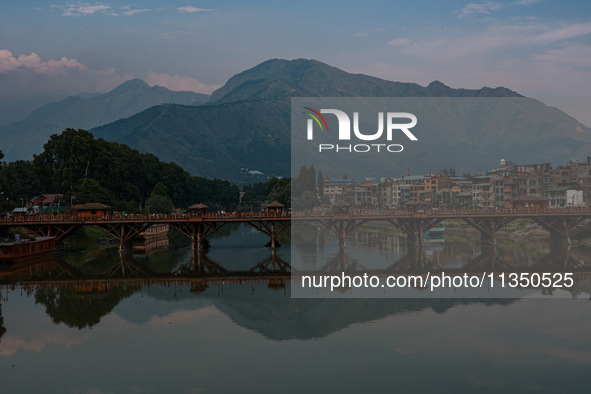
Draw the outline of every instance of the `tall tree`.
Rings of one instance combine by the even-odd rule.
[[[317,178],[317,183],[318,193],[321,197],[324,196],[324,177],[322,172],[319,168]]]

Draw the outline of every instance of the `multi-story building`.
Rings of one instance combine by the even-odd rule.
[[[550,175],[551,165],[550,163],[542,163],[540,164],[518,165],[513,166],[516,174],[523,174],[519,177],[515,177],[519,179],[519,194],[523,197],[545,197],[549,189],[551,189],[551,179]]]
[[[333,203],[341,198],[343,193],[343,189],[348,186],[356,185],[354,181],[345,179],[332,180],[329,178],[324,178],[323,191],[325,197],[328,197],[330,203]]]
[[[551,189],[550,189],[548,193],[548,208],[571,207],[579,207],[584,206],[583,195],[583,191],[581,187],[575,186],[565,186]]]
[[[472,205],[475,207],[491,208],[494,207],[495,198],[494,197],[494,188],[491,176],[479,176],[472,178]]]
[[[359,185],[356,184],[343,187],[343,201],[353,206],[360,207],[374,208],[378,206],[378,190],[377,185],[375,185],[371,182],[364,182]]]
[[[391,208],[395,206],[393,202],[394,198],[393,197],[393,186],[396,182],[392,179],[384,179],[381,183],[377,185],[377,201],[378,207],[383,208]]]

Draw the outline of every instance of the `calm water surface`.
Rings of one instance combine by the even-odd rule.
[[[231,228],[212,240],[212,248],[196,263],[185,240],[173,234],[168,247],[145,254],[129,253],[121,259],[115,248],[104,248],[91,244],[72,244],[54,258],[55,263],[44,271],[40,264],[29,278],[47,278],[63,281],[30,286],[22,275],[20,283],[2,286],[0,354],[1,392],[70,392],[74,393],[149,392],[422,392],[514,392],[589,393],[588,371],[591,366],[591,305],[588,292],[581,290],[567,298],[545,295],[538,299],[291,299],[290,281],[269,280],[274,267],[279,278],[290,261],[290,245],[284,245],[272,260],[265,237],[246,227]],[[568,253],[552,251],[546,243],[499,245],[493,259],[473,240],[459,239],[428,245],[418,262],[403,260],[409,254],[403,239],[376,233],[359,233],[348,242],[347,260],[362,263],[368,253],[401,262],[410,270],[437,263],[450,268],[478,264],[560,264],[589,266],[589,252],[583,247],[573,247]],[[84,289],[73,287],[75,275],[95,275],[108,272],[116,275],[107,288]],[[175,272],[188,280],[143,282],[135,278],[163,277]],[[193,279],[199,269],[223,279],[209,281],[207,286]],[[239,271],[252,273],[251,280],[232,280],[231,275]],[[310,259],[307,268],[320,268],[328,262]],[[329,252],[335,243],[328,235],[322,244]],[[124,266],[128,280],[121,279]]]

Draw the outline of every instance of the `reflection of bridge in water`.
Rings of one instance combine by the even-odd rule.
[[[205,289],[211,284],[217,284],[234,283],[238,284],[255,283],[267,283],[269,287],[283,288],[291,276],[291,265],[283,260],[274,253],[247,270],[236,271],[227,269],[200,253],[195,253],[190,261],[172,272],[161,273],[153,271],[136,261],[127,253],[120,253],[118,262],[102,273],[93,275],[86,274],[65,262],[54,258],[44,260],[21,262],[4,267],[0,272],[0,283],[11,285],[17,284],[22,287],[58,287],[71,288],[81,293],[100,293],[107,292],[110,287],[127,286],[134,287],[179,284],[189,284],[197,292]]]
[[[571,274],[575,285],[568,289],[573,295],[591,292],[591,264],[573,253],[570,245],[553,245],[548,253],[525,263],[516,261],[514,252],[504,250],[497,246],[484,246],[479,254],[459,264],[456,258],[453,264],[442,260],[441,255],[431,252],[424,248],[407,248],[407,254],[387,266],[378,268],[370,268],[358,259],[350,257],[345,249],[341,249],[323,265],[317,269],[302,270],[293,268],[294,278],[300,278],[304,276],[339,276],[343,274],[350,277],[367,275],[385,278],[389,276],[419,276],[426,278],[430,275],[435,275],[443,273],[447,276],[479,276],[493,274],[496,279],[501,274],[541,274],[563,274],[567,273]]]
[[[375,221],[384,221],[405,232],[411,245],[423,246],[425,234],[446,219],[457,219],[463,221],[480,232],[483,243],[495,245],[497,232],[516,219],[525,218],[533,220],[549,232],[551,240],[570,244],[572,230],[591,217],[589,206],[583,208],[495,210],[455,209],[451,210],[430,210],[422,212],[414,212],[403,210],[348,210],[344,212],[332,211],[298,212],[293,214],[286,212],[227,213],[221,214],[204,213],[200,215],[176,214],[163,214],[112,216],[103,218],[84,218],[67,215],[5,218],[0,223],[0,229],[21,227],[38,236],[54,236],[60,242],[82,226],[98,226],[120,240],[120,251],[140,233],[157,224],[170,224],[192,240],[192,250],[202,250],[207,238],[225,225],[231,223],[245,223],[270,237],[269,245],[273,251],[277,245],[277,237],[289,228],[293,222],[317,222],[337,235],[341,246],[346,247],[346,236],[365,224]]]
[[[570,290],[573,295],[590,292],[589,285],[591,281],[591,266],[571,252],[571,246],[550,248],[550,252],[538,258],[532,264],[522,264],[516,263],[511,252],[506,252],[495,246],[483,248],[481,253],[461,265],[450,265],[442,262],[436,254],[431,254],[423,248],[408,248],[406,255],[383,268],[368,268],[357,260],[348,256],[345,249],[339,249],[338,253],[318,269],[310,270],[292,269],[291,264],[273,253],[253,266],[243,270],[229,270],[221,263],[215,262],[202,253],[193,253],[189,262],[183,264],[171,272],[154,272],[141,263],[133,259],[130,253],[121,253],[117,262],[100,274],[90,275],[84,273],[65,262],[54,258],[43,261],[20,262],[6,267],[0,271],[0,283],[24,286],[54,286],[72,288],[82,292],[104,292],[114,286],[149,286],[179,284],[189,284],[194,292],[198,293],[206,289],[212,284],[236,284],[265,283],[272,288],[282,288],[291,280],[299,281],[304,275],[365,275],[383,277],[390,276],[419,275],[424,276],[443,272],[449,276],[473,275],[509,273],[571,273],[575,284]]]

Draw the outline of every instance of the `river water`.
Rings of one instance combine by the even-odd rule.
[[[172,234],[170,242],[146,253],[128,252],[121,257],[115,248],[77,240],[49,259],[18,267],[2,266],[0,345],[1,392],[141,393],[146,392],[228,393],[305,392],[516,392],[588,393],[591,361],[591,305],[585,282],[570,291],[540,292],[538,297],[492,298],[292,298],[292,287],[298,284],[289,280],[291,248],[287,241],[272,257],[265,237],[247,226],[237,226],[215,236],[207,253],[193,257],[187,241],[178,234]],[[581,272],[591,265],[590,251],[582,245],[556,251],[544,242],[501,243],[492,254],[473,237],[453,237],[429,244],[418,255],[399,237],[378,232],[359,232],[349,239],[344,262],[364,262],[360,256],[385,256],[410,271],[438,265],[450,270],[468,266],[566,267]],[[323,240],[319,247],[338,256],[335,240],[325,233],[312,235]],[[298,261],[298,265],[317,270],[330,262],[319,259]]]

